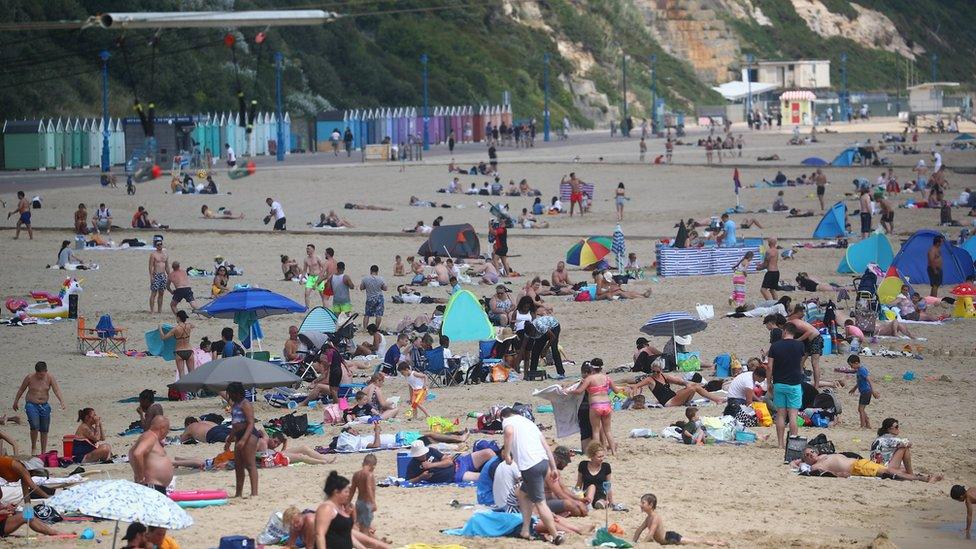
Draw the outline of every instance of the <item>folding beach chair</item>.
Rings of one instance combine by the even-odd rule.
[[[110,315],[106,315],[101,316],[95,330],[97,334],[102,340],[102,346],[103,350],[125,353],[127,341],[125,334],[124,336],[125,329],[114,326]]]
[[[102,338],[99,337],[96,330],[85,327],[86,321],[84,317],[78,317],[77,322],[77,344],[79,352],[83,354],[89,351],[102,351]]]
[[[447,371],[447,367],[445,361],[442,347],[437,347],[424,353],[426,361],[425,367],[422,371],[429,377],[431,387],[442,387],[446,381],[444,377]]]

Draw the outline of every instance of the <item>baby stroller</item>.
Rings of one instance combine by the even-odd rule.
[[[853,284],[855,292],[855,299],[851,314],[856,326],[866,334],[874,334],[880,311],[880,302],[877,295],[879,280],[883,275],[877,265],[870,263],[864,273],[860,276],[853,279]]]

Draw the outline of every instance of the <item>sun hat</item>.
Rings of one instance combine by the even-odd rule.
[[[674,338],[676,344],[686,346],[691,345],[692,341],[692,335],[689,334],[685,336],[677,335]]]
[[[513,339],[517,337],[511,328],[507,327],[503,327],[497,330],[495,340],[500,343]]]
[[[409,451],[409,457],[414,458],[421,457],[427,455],[429,451],[428,447],[420,440],[415,440],[411,445]]]

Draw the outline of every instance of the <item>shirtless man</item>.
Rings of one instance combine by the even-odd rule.
[[[767,251],[764,256],[763,260],[758,269],[761,270],[765,269],[766,273],[764,275],[760,292],[764,299],[769,300],[776,300],[779,286],[780,275],[778,267],[779,253],[777,246],[777,241],[774,237],[767,240]]]
[[[25,410],[30,428],[31,448],[31,455],[40,455],[37,451],[37,443],[38,433],[40,433],[41,453],[46,453],[51,413],[51,408],[49,403],[50,391],[53,391],[59,402],[62,412],[66,409],[63,397],[56,379],[49,373],[45,362],[40,361],[35,364],[35,372],[26,376],[16,394],[12,410],[18,410],[20,398],[26,391]]]
[[[930,482],[937,482],[943,479],[943,474],[930,475],[909,473],[904,469],[888,467],[867,459],[854,459],[841,454],[828,454],[820,455],[814,448],[806,447],[803,451],[802,460],[794,460],[793,464],[798,465],[800,461],[810,466],[811,471],[829,473],[837,477],[846,478],[853,476],[892,478],[899,480],[904,480]]]
[[[150,282],[150,313],[161,313],[161,308],[164,294],[167,288],[168,277],[170,270],[168,255],[163,248],[163,240],[162,236],[158,235],[153,238],[153,243],[155,250],[150,254],[148,267]]]
[[[17,194],[18,202],[16,209],[8,213],[8,219],[15,214],[19,215],[16,225],[16,231],[14,239],[18,239],[19,237],[22,225],[26,227],[30,239],[33,240],[33,234],[31,220],[31,204],[25,197],[25,193],[19,190]]]
[[[571,295],[573,292],[573,284],[569,278],[568,271],[566,270],[564,261],[558,261],[555,269],[551,274],[551,278],[550,279],[552,292],[557,295]]]
[[[332,276],[338,273],[338,263],[334,256],[335,256],[334,248],[328,247],[325,250],[324,266],[325,264],[325,279],[326,281],[330,280]],[[323,294],[323,299],[325,303],[330,302],[333,295],[333,289],[326,283]],[[323,305],[327,307],[330,305]]]
[[[863,240],[870,236],[872,219],[871,208],[871,197],[868,188],[863,188],[860,192],[859,204],[860,212],[861,236]]]
[[[145,485],[156,490],[165,495],[167,486],[171,483],[174,473],[174,466],[172,461],[167,455],[161,443],[169,432],[170,422],[165,416],[160,415],[153,418],[148,430],[143,433],[129,451],[129,463],[133,471],[134,482]]]
[[[306,278],[305,285],[305,304],[308,309],[310,307],[309,300],[313,292],[317,292],[320,296],[322,302],[322,306],[326,308],[326,300],[324,291],[328,278],[325,274],[326,266],[324,260],[318,257],[315,253],[315,247],[313,243],[306,246],[306,256],[303,266],[303,273]]]
[[[172,293],[171,305],[171,309],[174,315],[177,313],[177,305],[182,301],[189,303],[192,309],[196,310],[198,306],[195,300],[190,284],[189,278],[185,271],[182,270],[180,262],[174,261],[168,277],[167,289]]]
[[[449,284],[449,280],[451,275],[449,270],[439,257],[434,257],[434,272],[436,279],[440,285],[445,286]]]
[[[821,211],[824,211],[825,207],[824,200],[827,182],[826,176],[819,167],[815,172],[814,181],[816,188],[816,192],[818,200],[820,204]]]
[[[186,443],[190,441],[195,441],[201,443],[224,443],[230,434],[231,430],[230,425],[219,425],[209,421],[199,420],[191,416],[185,418],[184,423],[185,427],[184,431],[180,436],[180,443]]]
[[[881,215],[881,225],[886,234],[894,234],[893,222],[894,218],[894,209],[891,202],[886,196],[880,199]]]
[[[144,430],[148,430],[155,417],[164,415],[163,408],[159,403],[155,403],[155,390],[146,389],[140,392],[138,405],[136,410],[139,417],[140,425]]]
[[[942,284],[943,280],[943,261],[941,249],[944,239],[942,235],[938,235],[933,238],[933,242],[927,253],[927,272],[931,288],[930,296],[937,297],[939,288]]]
[[[298,333],[298,327],[293,325],[288,328],[289,339],[284,343],[283,355],[286,362],[297,362],[302,358],[298,353],[299,344]]]
[[[575,205],[579,203],[580,211],[580,215],[584,216],[583,199],[583,195],[581,186],[581,182],[576,176],[575,172],[570,172],[568,179],[565,175],[562,179],[560,183],[569,183],[571,191],[570,204],[570,217],[573,216]]]

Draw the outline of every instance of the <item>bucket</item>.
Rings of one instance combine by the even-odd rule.
[[[830,333],[820,332],[824,343],[823,348],[822,355],[825,356],[832,354],[833,347],[832,344],[832,339],[829,334]]]
[[[71,456],[73,456],[73,443],[76,437],[73,435],[63,435],[63,445],[62,454],[66,457],[70,459]]]
[[[407,478],[407,471],[411,458],[408,452],[398,452],[397,457],[397,476],[400,478]]]

